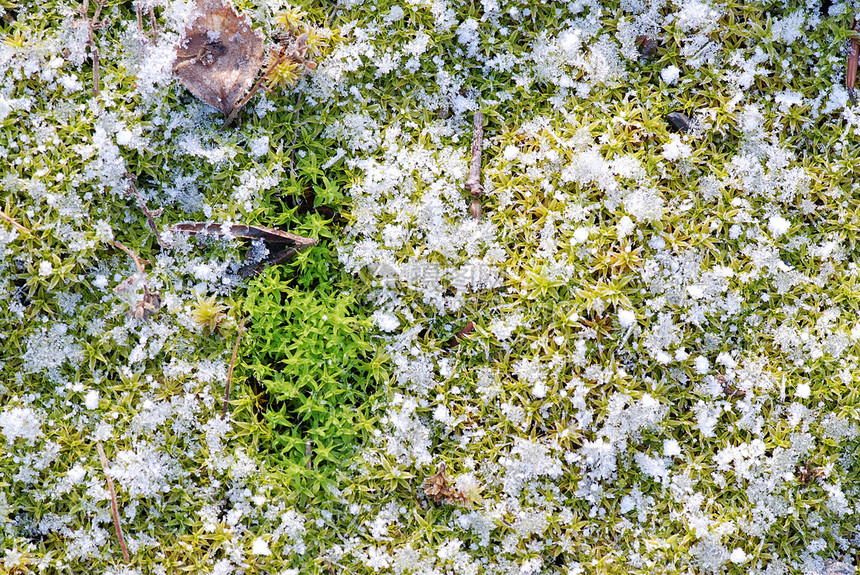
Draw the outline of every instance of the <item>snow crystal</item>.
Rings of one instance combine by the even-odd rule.
[[[730,561],[736,564],[740,564],[746,562],[748,558],[746,554],[743,549],[739,548],[735,548],[732,552],[730,556]]]
[[[806,18],[805,10],[798,10],[784,18],[776,19],[771,26],[771,31],[774,42],[784,45],[790,44],[802,37]]]
[[[768,228],[775,239],[787,232],[791,225],[789,221],[778,215],[774,215],[769,218],[768,224]]]
[[[252,554],[257,555],[261,555],[266,556],[271,555],[271,550],[268,543],[264,539],[257,537],[254,541],[252,547]]]
[[[23,356],[24,373],[36,373],[57,368],[66,362],[80,362],[83,358],[82,349],[68,333],[68,325],[56,323],[49,330],[43,328],[29,337],[27,341],[27,349]]]
[[[698,427],[704,437],[715,437],[715,429],[718,423],[721,409],[708,404],[700,400],[694,407],[694,411],[696,415]]]
[[[659,194],[656,189],[650,188],[640,187],[628,194],[624,200],[624,206],[628,213],[638,221],[655,222],[663,218],[664,200]]]
[[[619,219],[616,225],[616,231],[620,240],[630,234],[635,228],[635,224],[629,216],[626,215]]]
[[[400,326],[400,322],[396,315],[382,310],[376,310],[372,315],[373,323],[381,330],[387,332],[391,332],[395,330]]]
[[[636,317],[635,313],[631,310],[624,309],[620,309],[618,313],[618,318],[619,322],[622,327],[626,328],[636,323]]]
[[[671,65],[666,67],[661,70],[660,75],[663,81],[668,85],[672,85],[679,78],[680,70],[677,66]]]
[[[99,402],[99,392],[95,390],[90,390],[85,397],[84,403],[87,409],[94,410],[98,408]]]
[[[672,134],[668,143],[664,144],[662,154],[668,160],[673,161],[686,158],[692,154],[692,150],[691,146],[681,141],[681,136],[678,134]]]
[[[681,451],[679,442],[674,439],[666,439],[663,443],[663,455],[666,457],[672,457],[681,455]]]
[[[0,427],[6,439],[7,445],[12,445],[18,437],[26,440],[30,446],[34,445],[37,439],[42,436],[41,419],[32,408],[26,408],[16,407],[14,408],[8,408],[0,414]]]

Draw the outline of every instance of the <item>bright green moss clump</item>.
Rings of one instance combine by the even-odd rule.
[[[243,308],[252,320],[243,361],[248,375],[268,390],[264,416],[274,432],[268,450],[274,461],[296,463],[310,467],[327,467],[344,463],[352,453],[362,433],[369,428],[376,389],[375,376],[380,378],[379,362],[374,363],[376,351],[369,338],[371,324],[365,312],[358,306],[354,295],[338,290],[342,287],[322,276],[312,291],[288,287],[293,269],[271,269],[249,286]]]

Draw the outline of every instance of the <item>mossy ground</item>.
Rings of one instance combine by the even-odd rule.
[[[159,40],[146,20],[141,35],[132,2],[107,1],[95,38],[100,52],[98,97],[80,3],[49,0],[9,7],[0,0],[0,182],[5,216],[0,234],[0,401],[0,568],[6,572],[199,573],[820,573],[858,565],[858,338],[857,242],[860,202],[854,177],[860,113],[842,86],[853,15],[847,5],[713,3],[367,2],[299,6],[320,34],[317,68],[294,88],[253,99],[236,127],[221,131],[221,118],[157,69],[182,31],[183,1],[152,2]],[[166,230],[186,219],[275,226],[320,240],[318,245],[246,282],[237,275],[248,247],[237,241],[189,239]],[[472,218],[464,188],[475,109],[486,114],[481,220]],[[105,446],[131,562],[125,565],[116,539],[97,441]],[[463,503],[431,503],[421,487],[444,462]],[[270,38],[284,6],[275,0],[235,3]],[[231,350],[244,321],[227,418],[221,416]],[[216,296],[225,316],[207,329],[199,324],[201,298]],[[679,111],[693,119],[691,131],[677,133],[666,118]],[[134,316],[149,291],[160,294],[157,313]],[[120,244],[148,261],[142,274]],[[456,339],[470,321],[475,331]]]

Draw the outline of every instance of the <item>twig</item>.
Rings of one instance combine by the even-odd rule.
[[[238,348],[245,324],[245,317],[240,324],[238,332],[232,353],[231,360],[228,371],[225,392],[224,401],[222,411],[222,418],[226,418],[228,407],[232,377],[237,357]]]
[[[142,20],[142,12],[140,6],[140,4],[136,2],[135,7],[139,31],[142,37],[145,36]]]
[[[93,92],[96,97],[99,95],[99,51],[95,40],[94,31],[102,26],[98,21],[101,11],[108,0],[97,0],[95,13],[91,19],[87,17],[89,6],[89,0],[85,0],[80,12],[88,27],[88,38],[87,42],[90,47],[91,55],[93,62]]]
[[[1,218],[9,223],[14,227],[19,230],[27,233],[32,234],[32,230],[29,229],[18,222],[9,216],[2,210],[0,210],[0,218]]]
[[[101,441],[97,441],[97,447],[107,481],[111,502],[111,511],[115,529],[123,555],[124,561],[129,564],[130,561],[129,554],[125,543],[120,523],[116,495],[112,479],[108,469],[108,463]]]
[[[140,273],[143,274],[145,270],[145,265],[150,263],[149,260],[141,259],[134,251],[115,240],[111,244],[127,253],[133,259]]]
[[[469,173],[464,186],[473,196],[478,197],[483,193],[483,187],[481,184],[481,169],[482,157],[483,135],[483,126],[484,116],[481,111],[476,111],[474,116],[473,135],[473,139],[471,153],[471,161]]]
[[[142,199],[133,181],[134,176],[130,174],[126,174],[130,188],[129,194],[134,196],[140,208],[144,213],[147,219],[148,226],[154,234],[159,245],[163,247],[165,246],[161,238],[159,230],[154,218],[160,216],[163,211],[163,207],[156,210],[150,210],[146,204]]]
[[[306,439],[305,454],[307,458],[306,468],[313,471],[313,447],[312,440],[309,438]]]

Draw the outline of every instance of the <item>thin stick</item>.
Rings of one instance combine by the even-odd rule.
[[[238,348],[245,324],[245,317],[240,324],[238,332],[232,353],[231,361],[229,366],[225,390],[224,401],[222,411],[222,418],[226,418],[230,393],[231,383],[233,373],[237,357]]]
[[[165,247],[156,223],[154,217],[160,216],[164,208],[160,208],[157,210],[150,210],[146,204],[142,199],[133,181],[134,176],[130,174],[126,174],[130,188],[129,194],[134,196],[140,208],[146,216],[148,226],[155,235],[157,241],[160,246]]]
[[[128,564],[130,561],[129,554],[125,543],[120,523],[116,495],[113,482],[108,469],[108,463],[101,441],[97,441],[97,447],[107,481],[111,502],[111,511],[115,529],[123,555],[124,561]]]
[[[99,51],[95,41],[94,30],[102,26],[97,22],[101,12],[107,0],[98,0],[96,3],[96,9],[93,17],[88,19],[89,0],[85,0],[80,10],[81,15],[86,23],[88,30],[88,38],[87,42],[90,47],[93,64],[93,92],[96,97],[99,95]]]
[[[475,197],[480,196],[483,192],[483,187],[481,184],[481,169],[482,157],[483,135],[483,126],[484,116],[481,111],[476,111],[474,116],[473,135],[473,139],[471,153],[471,161],[469,173],[464,186]]]
[[[0,210],[0,218],[1,218],[9,223],[14,227],[20,231],[32,234],[32,231],[15,220],[9,216],[2,210]]]
[[[149,260],[145,260],[141,258],[133,251],[118,241],[114,240],[111,244],[127,253],[133,259],[140,273],[144,273],[145,267],[146,264],[150,263]]]

